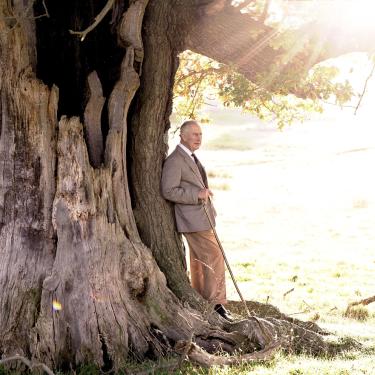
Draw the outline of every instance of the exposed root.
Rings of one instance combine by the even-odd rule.
[[[280,347],[280,342],[274,342],[262,350],[248,354],[240,355],[227,356],[217,355],[210,354],[197,345],[193,343],[185,341],[180,341],[175,345],[175,350],[180,353],[186,353],[189,360],[204,367],[208,368],[213,366],[236,365],[252,362],[259,361],[264,361],[272,359],[275,354]]]
[[[300,327],[316,333],[322,335],[330,335],[331,333],[325,330],[320,327],[315,323],[311,321],[306,322],[292,317],[284,314],[276,307],[270,304],[266,304],[258,302],[252,301],[246,301],[247,306],[250,311],[256,316],[261,317],[266,319],[271,317],[277,319],[284,320],[294,324]],[[246,317],[246,313],[243,308],[243,303],[239,301],[229,301],[227,306],[230,311],[243,317]]]
[[[0,360],[0,364],[4,364],[13,361],[20,361],[24,364],[29,368],[32,373],[34,371],[33,370],[37,368],[41,368],[49,375],[54,375],[54,372],[46,365],[42,363],[35,363],[29,360],[25,357],[19,355],[15,355],[15,356],[10,357]]]
[[[175,351],[181,355],[183,359],[187,359],[204,367],[227,365],[234,365],[261,360],[265,361],[271,359],[277,350],[282,350],[288,353],[303,353],[316,356],[333,356],[345,350],[361,347],[360,343],[354,340],[342,339],[331,341],[325,339],[324,335],[329,335],[313,322],[303,322],[297,319],[288,317],[272,306],[254,302],[249,302],[248,306],[250,307],[254,316],[231,323],[225,321],[220,327],[206,326],[203,331],[194,333],[194,343],[191,339],[178,341],[175,346]],[[242,302],[231,302],[227,305],[235,314],[245,313]],[[220,354],[225,352],[227,356]]]

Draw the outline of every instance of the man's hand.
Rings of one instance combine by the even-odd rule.
[[[198,194],[198,199],[203,200],[206,204],[208,199],[208,198],[213,195],[212,191],[209,189],[202,189]]]

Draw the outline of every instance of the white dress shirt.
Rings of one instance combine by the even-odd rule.
[[[184,145],[180,143],[177,145],[182,148],[181,149],[187,153],[193,161],[195,161],[193,156],[192,155],[193,152]]]

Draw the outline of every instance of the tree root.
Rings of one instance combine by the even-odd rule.
[[[189,360],[203,367],[209,368],[213,366],[236,365],[252,362],[261,361],[271,360],[280,347],[280,342],[275,341],[270,345],[263,349],[263,350],[247,354],[241,355],[226,356],[210,354],[194,343],[186,341],[179,341],[174,348],[179,354],[185,354]]]
[[[362,345],[354,340],[342,339],[332,341],[326,340],[324,336],[330,334],[312,322],[304,322],[297,319],[288,317],[273,306],[254,302],[250,302],[254,316],[231,323],[224,321],[218,326],[208,325],[200,327],[200,332],[195,331],[189,339],[180,340],[175,344],[174,349],[181,356],[181,360],[187,359],[201,366],[206,367],[228,365],[236,365],[249,362],[270,360],[279,349],[287,353],[302,353],[315,356],[332,356],[349,349],[358,348]],[[234,313],[244,312],[242,303]],[[237,303],[229,302],[229,308],[235,307]],[[226,356],[221,354],[226,352]]]
[[[49,375],[54,375],[54,372],[46,365],[42,363],[35,363],[29,360],[25,357],[18,355],[16,355],[0,360],[0,365],[3,364],[13,361],[20,361],[24,364],[29,368],[32,373],[34,369],[38,368],[42,368],[42,370]]]
[[[247,306],[250,311],[256,316],[264,318],[268,318],[270,317],[281,320],[285,320],[298,326],[321,335],[330,335],[331,333],[325,330],[320,327],[314,322],[309,321],[305,322],[282,313],[278,308],[270,304],[266,304],[254,301],[246,301]],[[245,317],[246,315],[243,307],[243,303],[239,301],[229,301],[227,306],[230,311],[241,316]]]

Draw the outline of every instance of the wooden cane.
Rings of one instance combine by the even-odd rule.
[[[233,283],[240,298],[244,305],[245,309],[246,312],[249,317],[253,317],[248,309],[245,299],[244,299],[236,281],[228,260],[226,256],[225,252],[219,239],[217,233],[210,216],[207,209],[206,203],[203,200],[203,206],[212,230],[213,232],[222,254],[227,268],[229,272],[232,279]]]

